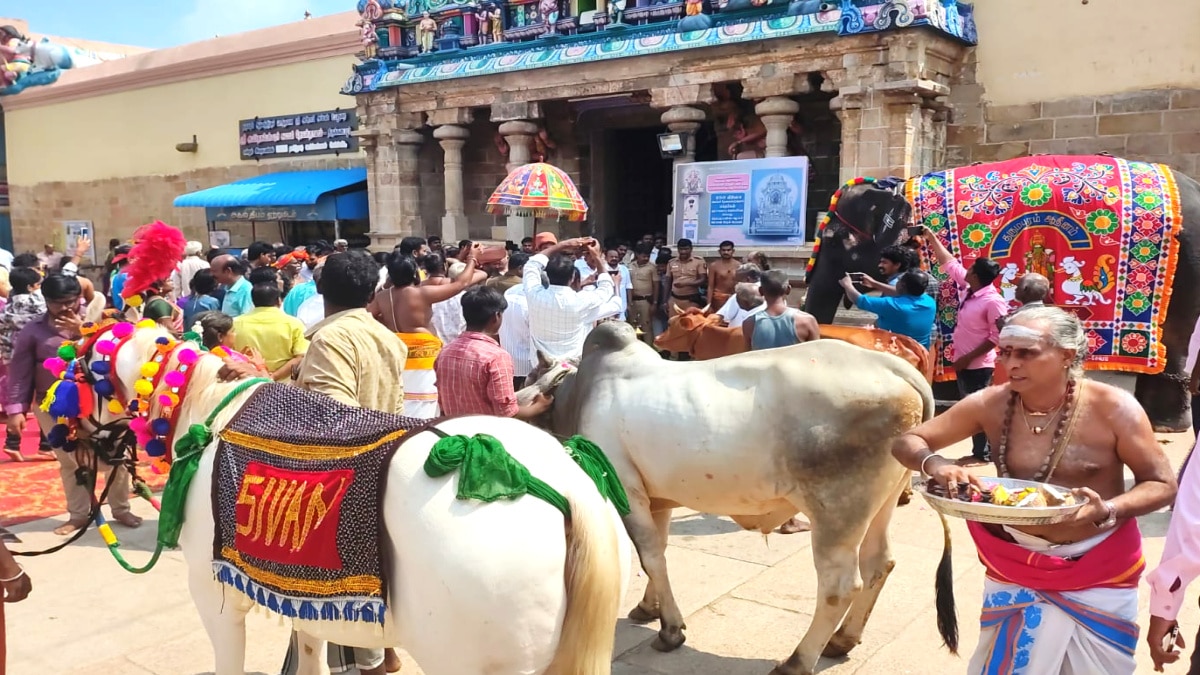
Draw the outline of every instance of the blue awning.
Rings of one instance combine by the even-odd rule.
[[[217,208],[316,205],[322,195],[347,188],[362,183],[364,191],[368,173],[365,168],[311,171],[283,172],[263,175],[179,196],[174,201],[175,207],[200,207]]]

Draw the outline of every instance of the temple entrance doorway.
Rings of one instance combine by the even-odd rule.
[[[663,132],[661,127],[605,130],[606,160],[605,220],[600,231],[605,239],[616,238],[634,242],[646,233],[658,234],[665,231],[671,206],[670,201],[672,185],[672,161],[661,157],[656,136]]]

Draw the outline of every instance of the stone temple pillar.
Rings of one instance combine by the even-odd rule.
[[[683,164],[695,162],[695,133],[707,116],[703,110],[695,107],[683,105],[675,105],[661,115],[661,121],[672,133],[681,133],[685,135],[684,153],[673,158],[672,167],[672,184],[671,199],[673,204],[676,197],[676,188],[673,183],[678,172],[677,167]],[[666,231],[670,233],[674,220],[674,216],[672,212],[667,217]]]
[[[462,150],[470,134],[468,128],[458,125],[449,124],[438,126],[432,134],[440,143],[444,151],[445,214],[442,220],[442,239],[446,242],[455,242],[469,238],[469,224],[464,207]]]
[[[395,149],[396,159],[397,203],[395,211],[396,227],[405,236],[426,236],[425,228],[421,218],[421,207],[419,177],[419,151],[425,140],[425,136],[414,129],[398,129],[393,132],[392,139]]]
[[[689,106],[679,105],[672,107],[661,115],[661,121],[671,132],[686,134],[686,142],[682,156],[674,158],[674,165],[695,162],[695,132],[700,128],[701,124],[706,118],[706,113],[702,110]]]
[[[781,96],[773,96],[766,99],[756,105],[755,111],[767,129],[765,154],[766,158],[779,157],[784,157],[788,155],[788,129],[791,122],[799,110],[799,105],[792,99]]]
[[[535,135],[538,131],[538,124],[525,120],[511,120],[500,123],[498,131],[509,146],[509,152],[506,170],[509,172],[532,161],[532,151]],[[525,237],[534,235],[535,219],[531,217],[508,216],[506,226],[506,239],[518,243]]]

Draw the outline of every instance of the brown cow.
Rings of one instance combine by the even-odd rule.
[[[676,313],[670,318],[666,331],[655,338],[655,345],[660,349],[672,352],[687,353],[697,360],[706,360],[743,352],[745,347],[741,326],[723,326],[721,317],[715,314],[705,315],[700,309],[692,308],[686,311]],[[870,350],[890,353],[904,359],[920,371],[928,382],[933,382],[933,362],[925,348],[911,338],[880,329],[833,325],[820,325],[821,338],[838,339]]]

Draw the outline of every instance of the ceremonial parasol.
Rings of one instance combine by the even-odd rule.
[[[560,169],[545,163],[532,163],[514,169],[496,189],[487,202],[486,211],[496,215],[512,215],[524,217],[554,217],[576,222],[582,221],[586,218],[588,207],[568,175]]]

